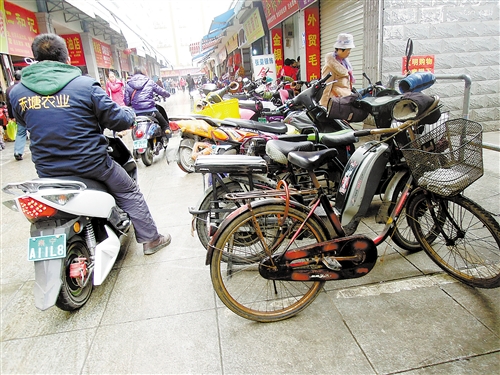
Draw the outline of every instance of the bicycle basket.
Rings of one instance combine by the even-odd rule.
[[[204,108],[200,110],[196,109],[194,111],[195,113],[205,115],[210,117],[219,119],[234,118],[240,118],[239,109],[239,104],[238,99],[228,99],[218,103],[208,103]]]
[[[453,119],[438,125],[428,132],[421,135],[413,141],[404,146],[401,150],[405,158],[417,185],[440,196],[452,196],[458,194],[483,175],[482,142],[482,126],[478,123],[465,119]]]

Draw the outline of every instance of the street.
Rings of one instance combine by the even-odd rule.
[[[219,301],[212,287],[209,269],[205,264],[206,251],[191,233],[191,218],[187,207],[196,206],[203,193],[202,175],[183,173],[175,162],[178,137],[174,135],[167,150],[169,164],[163,153],[155,157],[152,167],[146,167],[138,160],[139,184],[161,233],[171,233],[172,244],[151,256],[142,255],[142,246],[133,239],[120,257],[104,284],[95,288],[89,301],[79,312],[64,312],[55,307],[43,312],[36,309],[33,302],[34,265],[27,261],[26,246],[30,224],[23,216],[1,206],[1,374],[351,374],[491,374],[500,372],[500,294],[498,289],[487,290],[470,288],[445,275],[422,251],[411,254],[398,248],[391,242],[379,245],[377,265],[367,276],[357,279],[326,283],[325,289],[309,308],[291,319],[271,324],[255,323],[236,316]],[[500,153],[484,149],[485,175],[465,192],[497,216],[500,212]],[[1,185],[37,177],[27,148],[22,162],[13,159],[13,141],[0,153]],[[189,114],[192,104],[187,93],[179,92],[162,103],[170,114]],[[364,219],[357,232],[373,236],[380,227],[371,216]],[[500,132],[485,135],[489,143],[500,144]],[[1,202],[12,198],[2,191]],[[130,133],[124,139],[131,144]]]

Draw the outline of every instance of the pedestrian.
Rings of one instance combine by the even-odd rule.
[[[170,132],[169,121],[163,117],[161,113],[157,110],[155,100],[155,93],[165,98],[170,97],[170,94],[163,88],[159,86],[151,79],[146,74],[145,67],[139,66],[134,68],[134,73],[127,82],[126,85],[124,99],[125,104],[132,107],[137,115],[151,116],[156,118],[163,132],[165,138],[170,138]]]
[[[300,56],[298,56],[296,61],[295,68],[297,69],[296,74],[297,80],[300,81],[301,81],[301,77],[300,62]]]
[[[15,160],[19,161],[23,160],[23,156],[26,143],[27,135],[26,128],[24,125],[17,123],[17,131],[15,140],[14,145],[14,156]],[[6,103],[8,112],[8,116],[11,121],[16,121],[12,110],[12,106],[10,98],[10,92],[16,85],[20,83],[22,74],[19,70],[14,72],[14,83],[6,89]]]
[[[351,49],[355,47],[353,37],[353,35],[345,33],[339,34],[334,46],[335,51],[326,55],[325,58],[325,64],[322,70],[322,77],[331,72],[332,76],[326,81],[327,83],[333,81],[333,84],[327,85],[320,100],[320,105],[327,107],[330,97],[342,97],[352,95],[352,87],[355,81],[352,67],[348,59]]]
[[[129,215],[134,226],[137,243],[143,243],[143,252],[147,255],[152,254],[170,244],[172,237],[168,234],[164,236],[159,233],[145,200],[136,183],[121,166],[110,157],[107,150],[108,143],[101,131],[105,128],[116,131],[128,129],[134,124],[135,113],[129,108],[120,106],[112,100],[93,78],[83,76],[79,68],[70,65],[70,59],[65,40],[56,34],[40,34],[35,37],[31,46],[34,57],[38,62],[23,69],[21,84],[16,85],[10,93],[14,116],[19,124],[26,126],[31,135],[30,147],[37,174],[41,178],[48,178],[66,175],[84,177],[102,182],[114,197],[118,206]],[[51,103],[46,105],[30,105],[36,102],[41,103]]]
[[[292,66],[292,64],[294,60],[287,58],[286,58],[284,62],[284,66],[283,67],[280,71],[277,78],[280,79],[280,78],[284,79],[288,81],[294,81],[297,79],[296,74],[296,70]]]
[[[118,79],[113,71],[110,71],[108,75],[108,79],[106,83],[106,92],[111,99],[121,106],[124,106],[124,84],[122,80]]]
[[[186,82],[184,78],[182,76],[179,80],[179,85],[183,92],[185,92]]]
[[[192,78],[190,74],[188,74],[186,79],[186,83],[188,88],[189,95],[191,99],[193,98],[192,94],[192,90],[193,92],[195,88],[195,83],[193,78]]]

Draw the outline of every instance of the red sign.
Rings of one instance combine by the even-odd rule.
[[[65,39],[71,60],[71,65],[76,66],[82,66],[86,65],[86,62],[82,45],[82,42],[79,34],[68,34],[66,35],[61,35],[62,38]]]
[[[92,38],[93,42],[93,46],[95,53],[96,63],[98,67],[103,68],[113,68],[113,60],[111,50],[111,46],[96,39]]]
[[[269,30],[270,29],[277,25],[292,15],[299,10],[299,4],[297,0],[262,0],[263,7]]]
[[[29,57],[33,57],[31,46],[33,40],[38,34],[38,25],[36,17],[34,13],[11,3],[5,2],[4,4],[5,10],[7,37],[9,54],[18,56]]]
[[[283,33],[281,27],[278,27],[271,30],[272,41],[272,45],[276,68],[275,72],[280,72],[283,67],[284,59],[283,37]]]
[[[128,55],[126,54],[122,51],[120,51],[119,54],[121,70],[124,71],[131,73],[131,72]]]
[[[319,7],[317,2],[304,10],[305,28],[305,49],[307,59],[306,62],[306,81],[310,81],[321,78],[321,65],[320,42],[320,28]]]
[[[429,72],[434,73],[434,69],[435,61],[434,55],[423,55],[421,56],[411,56],[409,64],[409,70],[411,73],[420,72]],[[405,55],[403,58],[402,70],[402,74],[405,75],[406,73],[406,61],[407,59]]]

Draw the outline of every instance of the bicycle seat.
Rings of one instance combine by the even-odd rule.
[[[293,151],[310,151],[314,150],[314,145],[311,141],[291,142],[280,140],[269,140],[266,144],[266,154],[274,161],[281,164],[287,165],[288,163],[287,155]]]
[[[221,125],[228,126],[243,128],[276,134],[284,134],[288,131],[286,124],[281,122],[277,122],[263,123],[256,121],[252,120],[229,118],[222,121]]]
[[[317,169],[325,163],[328,159],[332,159],[337,156],[338,153],[336,149],[332,148],[333,149],[325,149],[317,151],[293,151],[288,154],[288,161],[293,164],[297,166],[306,170],[313,170]]]

